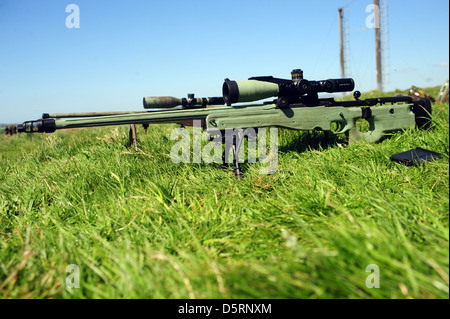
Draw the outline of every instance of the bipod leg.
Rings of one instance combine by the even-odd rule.
[[[227,169],[229,166],[228,161],[229,157],[230,145],[227,143],[225,135],[225,131],[221,131],[222,141],[222,145],[225,145],[224,152],[223,150],[222,157],[222,163],[219,167],[223,169]]]
[[[129,139],[128,144],[129,148],[132,144],[134,144],[136,152],[138,151],[137,141],[137,137],[136,126],[135,124],[131,124],[130,126],[129,133]]]
[[[244,139],[244,135],[243,131],[239,130],[238,131],[233,137],[233,143],[232,148],[234,157],[235,165],[234,172],[236,177],[238,181],[241,181],[243,175],[240,170],[239,161],[239,152],[242,145],[242,143]]]

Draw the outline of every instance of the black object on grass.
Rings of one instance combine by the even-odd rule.
[[[390,157],[390,160],[404,164],[408,166],[418,165],[419,164],[437,159],[441,157],[441,154],[425,149],[417,147],[417,148],[395,154]]]

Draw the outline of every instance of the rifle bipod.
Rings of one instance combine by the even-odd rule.
[[[234,160],[234,164],[235,164],[234,168],[234,172],[236,177],[238,181],[242,180],[243,175],[240,170],[239,163],[239,153],[244,137],[244,135],[242,131],[238,131],[237,134],[233,135],[232,152],[233,150]]]
[[[229,153],[231,148],[233,154],[234,167],[233,171],[238,181],[241,181],[243,177],[243,173],[241,171],[239,157],[239,153],[242,146],[245,138],[253,142],[257,141],[256,140],[256,135],[250,134],[244,134],[244,131],[240,130],[233,133],[232,138],[232,144],[227,141],[225,132],[222,132],[222,143],[225,144],[225,149],[222,155],[222,160],[223,164],[219,167],[225,168],[229,168]]]
[[[135,146],[135,150],[138,151],[138,146],[139,140],[138,142],[137,135],[136,126],[135,124],[131,124],[129,130],[129,135],[128,146],[129,148],[132,144],[133,145]],[[146,133],[149,126],[149,124],[148,123],[146,123],[142,124],[143,127]]]
[[[129,148],[132,144],[134,144],[136,152],[138,151],[138,142],[137,137],[136,126],[135,124],[131,124],[129,130],[129,137],[128,144]]]

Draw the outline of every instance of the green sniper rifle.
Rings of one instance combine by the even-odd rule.
[[[177,123],[191,126],[194,120],[201,120],[203,129],[224,131],[231,129],[278,127],[296,130],[317,130],[330,131],[336,134],[345,133],[351,143],[363,140],[370,142],[377,142],[383,137],[394,131],[415,127],[423,128],[428,126],[431,118],[431,104],[429,99],[425,98],[415,101],[410,96],[370,98],[359,101],[360,91],[353,92],[354,101],[337,101],[333,98],[319,98],[318,93],[350,92],[354,90],[355,82],[350,78],[309,81],[304,79],[302,69],[292,70],[290,80],[277,78],[271,76],[253,77],[245,81],[232,81],[226,78],[222,88],[222,97],[196,98],[190,93],[187,98],[161,97],[143,97],[144,109],[151,109],[151,112],[136,112],[78,113],[71,113],[70,117],[65,114],[44,114],[43,118],[35,121],[29,121],[17,125],[19,132],[43,132],[50,133],[60,129],[129,124]],[[233,139],[233,149],[236,175],[240,177],[238,154],[244,136],[240,135]],[[367,132],[360,132],[356,123],[360,119],[364,119],[370,124]],[[274,101],[255,104],[234,104],[244,102],[252,102],[276,96]]]

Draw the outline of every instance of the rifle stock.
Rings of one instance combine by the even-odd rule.
[[[291,108],[283,109],[277,108],[275,104],[266,106],[264,111],[260,110],[251,110],[237,114],[228,112],[223,112],[211,114],[206,118],[207,127],[221,130],[239,128],[278,127],[296,130],[315,130],[330,131],[336,134],[346,133],[351,143],[364,140],[371,143],[379,141],[382,137],[397,130],[403,130],[416,127],[416,115],[413,111],[414,104],[382,105],[382,106],[361,108],[359,107],[330,107],[322,106],[303,108]],[[369,124],[369,128],[367,132],[361,132],[358,128],[356,124],[359,119],[365,119]]]

